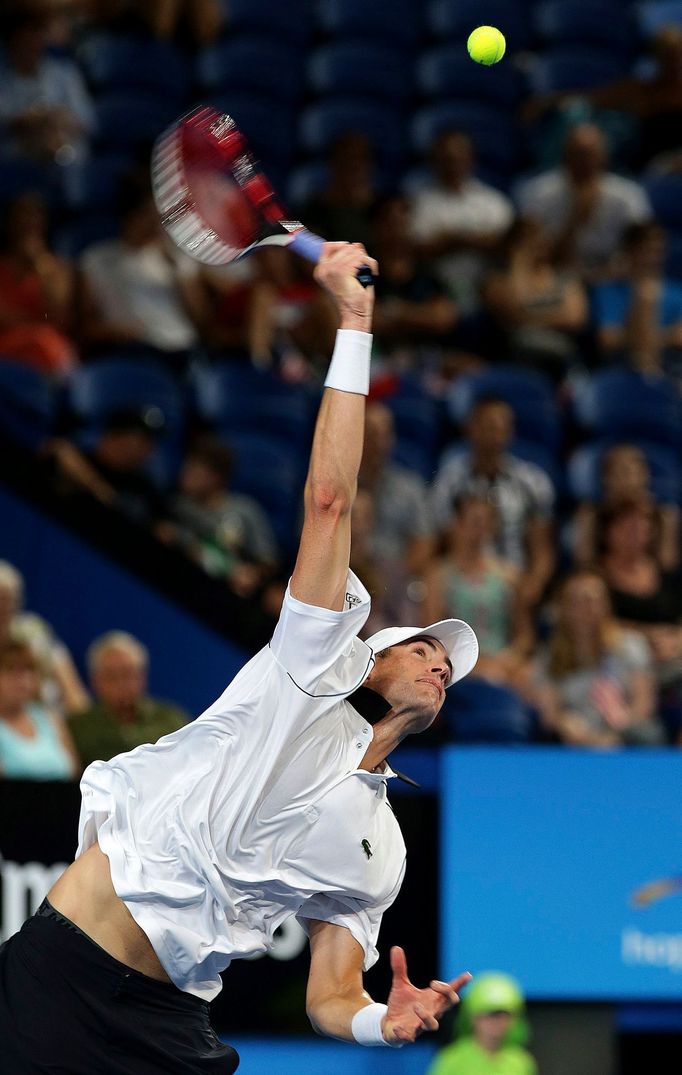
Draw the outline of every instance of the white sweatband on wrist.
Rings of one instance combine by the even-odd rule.
[[[325,382],[325,387],[352,393],[367,395],[369,391],[371,350],[372,346],[372,334],[350,329],[337,330],[335,346]]]
[[[402,1042],[389,1043],[383,1037],[381,1026],[382,1021],[387,1011],[387,1005],[379,1003],[371,1003],[357,1010],[351,1021],[351,1031],[357,1043],[367,1046],[391,1046],[398,1047],[402,1046]]]

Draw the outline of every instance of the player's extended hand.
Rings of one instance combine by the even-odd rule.
[[[449,1009],[459,1002],[458,991],[471,980],[471,974],[465,972],[448,983],[434,980],[426,989],[418,989],[408,979],[405,952],[399,947],[392,947],[390,955],[393,978],[392,985],[387,1004],[387,1012],[382,1022],[382,1034],[388,1043],[414,1042],[417,1036],[425,1031],[434,1031],[438,1029],[440,1017]]]
[[[331,296],[339,311],[342,327],[352,327],[367,331],[371,331],[371,320],[374,303],[374,287],[362,287],[356,276],[360,269],[369,266],[373,274],[378,274],[378,266],[376,261],[368,255],[361,243],[325,243],[322,254],[314,272],[315,279]]]

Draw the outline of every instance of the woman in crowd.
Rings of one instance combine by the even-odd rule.
[[[579,570],[568,576],[560,587],[556,607],[556,620],[547,644],[537,658],[533,685],[530,689],[533,702],[541,712],[547,730],[563,742],[578,746],[614,747],[625,744],[656,744],[662,742],[662,733],[655,716],[655,696],[650,654],[645,639],[638,633],[621,627],[613,618],[607,585],[598,573],[590,570]]]
[[[655,504],[650,490],[651,474],[645,454],[638,446],[624,443],[615,445],[605,452],[601,461],[601,487],[599,503],[585,502],[580,505],[574,517],[574,559],[577,567],[589,567],[597,562],[603,545],[602,527],[605,519],[613,509],[624,503],[633,501],[646,502],[650,507],[655,519],[655,533],[654,548],[656,560],[663,570],[675,570],[679,561],[679,509],[675,503]]]
[[[499,266],[484,280],[482,294],[485,307],[492,316],[499,338],[495,342],[496,356],[521,361],[560,379],[576,351],[575,336],[587,327],[588,307],[584,288],[577,275],[565,269],[559,270],[552,260],[550,244],[541,225],[533,219],[519,219],[511,226],[503,242]]]
[[[70,780],[80,772],[80,764],[70,733],[61,719],[38,700],[39,674],[37,662],[29,646],[25,642],[6,642],[0,650],[0,774],[6,778],[49,780]]]
[[[519,591],[520,573],[518,567],[496,556],[491,550],[496,527],[495,507],[487,497],[475,494],[464,494],[456,500],[450,523],[445,532],[446,547],[443,555],[432,563],[425,577],[426,593],[421,615],[426,623],[457,615],[472,624],[479,640],[480,654],[475,675],[499,682],[512,681],[529,650],[532,640],[532,631],[528,609],[521,600]]]
[[[26,193],[14,199],[6,209],[0,254],[0,354],[14,358],[43,372],[57,376],[65,375],[76,362],[75,348],[70,337],[74,296],[74,276],[71,266],[52,252],[48,238],[48,221],[44,203],[38,195]]]

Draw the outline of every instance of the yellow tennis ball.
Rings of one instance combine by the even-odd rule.
[[[506,43],[504,36],[497,28],[489,26],[479,26],[469,35],[467,46],[470,57],[476,62],[488,66],[497,63],[505,55]]]

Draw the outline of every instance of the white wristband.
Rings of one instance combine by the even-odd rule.
[[[352,393],[367,395],[369,391],[370,365],[372,334],[356,330],[342,329],[337,331],[334,350],[325,382],[325,387]]]
[[[385,1040],[382,1033],[381,1023],[387,1011],[387,1005],[379,1003],[371,1003],[357,1010],[351,1021],[351,1031],[357,1043],[367,1046],[387,1046],[402,1047],[402,1042],[390,1043]]]

